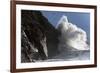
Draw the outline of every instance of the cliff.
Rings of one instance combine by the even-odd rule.
[[[57,50],[58,42],[59,42],[58,39],[59,34],[58,32],[52,25],[42,14],[40,11],[23,10],[22,10],[21,13],[21,62],[29,62],[37,60],[44,60],[48,58],[52,58],[54,56],[58,53],[58,48]],[[41,42],[42,40],[42,44]],[[44,47],[45,45],[45,49]]]

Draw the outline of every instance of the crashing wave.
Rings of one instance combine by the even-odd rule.
[[[65,48],[70,49],[74,48],[72,49],[83,50],[89,50],[89,45],[87,43],[87,36],[86,32],[82,29],[76,26],[76,25],[69,22],[68,21],[67,16],[63,15],[57,25],[56,28],[57,29],[61,32],[61,36],[59,38],[59,47],[58,48],[60,49]]]

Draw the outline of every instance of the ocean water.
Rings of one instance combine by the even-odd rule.
[[[62,50],[60,53],[55,56],[54,56],[50,59],[45,60],[43,61],[44,60],[38,61],[36,62],[51,62],[64,61],[79,61],[86,60],[90,60],[90,51],[89,50],[85,50],[77,51],[79,50],[75,51],[73,51],[69,50],[71,51],[66,50]]]
[[[89,60],[90,58],[90,51],[88,50],[89,51],[85,50],[83,51],[63,51],[58,55],[57,55],[53,58],[57,59],[68,60]]]

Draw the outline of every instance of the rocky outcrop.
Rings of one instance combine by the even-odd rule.
[[[52,56],[56,55],[58,52],[57,45],[58,47],[58,38],[59,34],[58,32],[51,24],[42,14],[40,11],[23,10],[22,10],[21,13],[21,60],[22,64],[24,62],[34,62],[38,60],[44,60],[48,58],[52,58]]]

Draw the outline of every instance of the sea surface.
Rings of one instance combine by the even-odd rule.
[[[62,51],[58,54],[55,56],[54,56],[50,59],[48,59],[41,62],[48,62],[61,61],[75,61],[88,60],[90,59],[90,51],[88,50],[74,51],[64,51],[66,50]],[[39,60],[38,62],[40,62]]]

